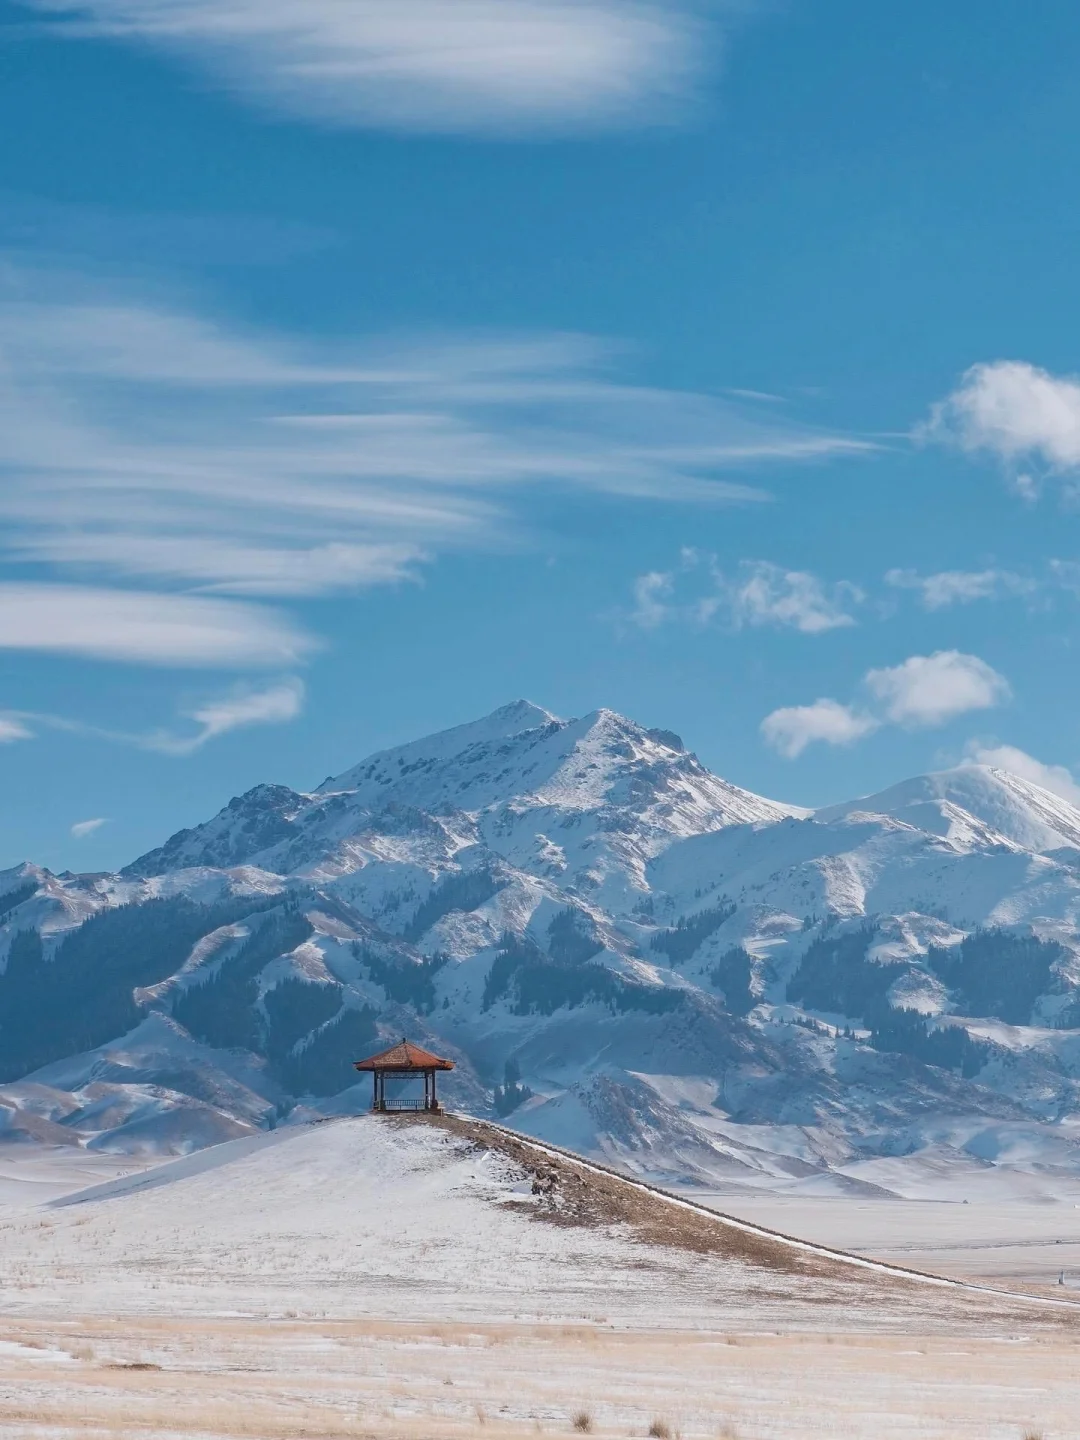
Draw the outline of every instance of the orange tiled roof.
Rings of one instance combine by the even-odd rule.
[[[401,1042],[382,1052],[354,1063],[354,1067],[359,1071],[451,1070],[455,1067],[451,1060],[440,1057],[408,1041],[403,1037]]]

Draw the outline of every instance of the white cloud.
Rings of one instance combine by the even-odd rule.
[[[1012,467],[1019,462],[1034,462],[1055,470],[1068,470],[1080,466],[1080,379],[1071,376],[1059,377],[1026,362],[998,361],[972,366],[953,393],[933,407],[929,421],[918,432],[924,437],[953,445],[967,452],[988,451]],[[1036,485],[1031,476],[1016,476],[1022,490],[1032,494]]]
[[[811,635],[857,623],[847,607],[864,599],[857,587],[845,581],[829,586],[809,572],[791,571],[767,561],[744,561],[731,578],[723,572],[716,557],[689,547],[682,549],[678,565],[670,571],[650,571],[633,582],[634,606],[628,618],[643,629],[654,629],[669,619],[701,626],[721,616],[735,629],[745,626],[772,626],[792,628]]]
[[[187,714],[200,728],[194,736],[184,737],[162,734],[147,737],[140,742],[144,747],[176,755],[191,754],[211,740],[236,729],[257,725],[286,723],[298,717],[304,708],[305,688],[298,678],[289,678],[273,686],[260,690],[238,690],[227,696],[204,702]]]
[[[966,748],[966,758],[973,763],[1002,769],[1030,781],[1076,805],[1080,805],[1080,788],[1069,769],[1063,766],[1043,763],[1020,749],[1009,745],[988,745],[971,741]]]
[[[73,824],[70,828],[70,834],[77,839],[86,838],[98,830],[108,822],[106,818],[93,818]]]
[[[827,591],[821,580],[807,572],[789,571],[769,562],[748,562],[742,567],[741,576],[733,583],[731,599],[733,617],[736,624],[787,626],[811,635],[856,623],[845,604],[861,600],[862,596],[856,587],[843,582]]]
[[[810,705],[782,708],[770,713],[761,723],[761,732],[766,742],[786,758],[796,759],[811,743],[820,742],[838,746],[851,744],[876,730],[881,723],[873,717],[828,698],[822,698]]]
[[[869,670],[864,681],[871,694],[883,705],[885,718],[894,723],[907,726],[933,726],[971,711],[993,707],[1009,697],[1010,689],[1005,679],[978,657],[952,650],[936,652],[929,656],[913,656],[895,667]]]
[[[885,574],[886,583],[896,588],[910,589],[919,592],[922,603],[927,610],[935,610],[948,607],[954,604],[966,604],[979,600],[1032,593],[1037,587],[1034,582],[1012,572],[996,569],[987,569],[980,571],[946,571],[923,576],[914,570],[894,569]]]
[[[668,573],[653,571],[637,577],[633,585],[634,606],[629,619],[643,629],[656,629],[665,619],[671,611],[667,601],[673,590],[673,576]]]
[[[3,725],[20,732],[6,738],[32,738],[24,722],[65,733],[98,739],[174,756],[187,756],[197,751],[210,741],[234,730],[255,725],[287,723],[302,714],[306,688],[298,677],[287,678],[259,689],[239,685],[226,695],[209,699],[181,713],[183,718],[195,722],[197,729],[192,733],[179,733],[175,730],[159,729],[148,732],[131,732],[50,713],[16,712],[0,720],[0,742],[4,738]],[[87,828],[83,831],[73,826],[72,835],[88,833],[107,821],[78,822]]]
[[[0,588],[0,649],[29,650],[159,666],[262,667],[294,663],[314,649],[316,642],[287,618],[268,608],[227,600],[42,583],[1,583]]]
[[[679,114],[721,43],[704,7],[689,0],[369,0],[150,0],[30,0],[60,19],[68,33],[138,41],[194,61],[228,90],[264,107],[335,126],[374,126],[408,130],[494,133],[639,125]]]
[[[63,596],[27,591],[27,624],[2,623],[5,643],[164,663],[292,664],[310,643],[289,622],[264,610],[159,593],[138,601],[117,582],[236,596],[318,595],[407,580],[438,550],[521,543],[515,504],[524,491],[587,490],[617,497],[702,504],[762,501],[764,493],[724,472],[865,450],[865,442],[822,433],[726,399],[643,387],[613,373],[614,357],[596,341],[563,335],[487,339],[454,336],[420,342],[305,343],[233,329],[139,295],[106,293],[76,275],[27,272],[0,265],[0,552],[13,564],[48,567],[49,578],[103,586],[121,598],[97,594],[85,618],[63,611]],[[109,603],[125,611],[119,628],[92,621]],[[152,618],[164,626],[159,644],[150,632]]]
[[[28,729],[22,718],[17,716],[0,714],[0,744],[14,743],[21,740],[34,738],[32,731]]]
[[[940,725],[964,713],[993,707],[1010,697],[1008,682],[978,657],[947,650],[927,656],[913,656],[895,667],[869,670],[862,679],[863,688],[872,698],[872,704],[861,708],[824,697],[810,705],[779,709],[766,717],[759,728],[765,740],[787,758],[796,758],[814,741],[836,745],[849,744],[888,724],[916,727]]]
[[[60,565],[110,570],[132,577],[193,583],[202,591],[236,595],[296,597],[351,590],[412,579],[426,554],[419,546],[406,543],[366,544],[358,543],[314,545],[307,549],[243,542],[238,538],[220,541],[211,536],[141,535],[136,546],[129,534],[81,532],[26,536],[17,543],[19,555]]]

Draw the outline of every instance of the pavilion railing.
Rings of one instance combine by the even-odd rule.
[[[423,1099],[387,1099],[375,1108],[388,1112],[397,1111],[422,1111],[428,1108],[428,1103]]]

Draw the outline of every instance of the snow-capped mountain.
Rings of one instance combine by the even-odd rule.
[[[657,1173],[729,1183],[793,1186],[840,1174],[851,1185],[883,1155],[1035,1156],[1052,1170],[1080,1168],[1074,1123],[1080,1044],[1080,810],[1028,781],[978,765],[931,775],[814,814],[749,793],[711,774],[676,736],[604,710],[568,722],[522,700],[478,721],[374,755],[307,792],[262,784],[114,875],[55,876],[30,864],[0,875],[0,1133],[124,1150],[184,1149],[312,1113],[357,1110],[369,1101],[349,1062],[403,1031],[457,1059],[450,1095],[475,1112],[498,1111],[520,1128]]]
[[[481,720],[377,754],[305,795],[277,786],[262,786],[235,800],[207,824],[174,836],[164,847],[138,859],[124,874],[147,877],[193,868],[227,868],[245,865],[320,882],[331,881],[381,860],[442,858],[442,864],[474,846],[525,870],[555,876],[614,902],[641,890],[646,863],[676,838],[806,813],[759,797],[712,776],[671,732],[647,731],[610,710],[565,723],[536,706],[520,700]]]
[[[1027,780],[995,767],[972,764],[908,780],[874,796],[817,811],[815,819],[827,821],[862,812],[893,817],[929,833],[943,836],[959,846],[996,844],[1025,851],[1050,852],[1067,847],[1080,849],[1080,811],[1068,801]]]

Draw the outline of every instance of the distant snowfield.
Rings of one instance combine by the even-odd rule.
[[[155,1165],[155,1161],[137,1157],[90,1152],[75,1146],[47,1146],[27,1143],[0,1146],[0,1215],[11,1209],[20,1209],[43,1204],[84,1188],[142,1172]]]
[[[574,1415],[586,1411],[596,1435],[643,1435],[655,1419],[687,1439],[802,1440],[812,1435],[870,1440],[1019,1440],[1024,1425],[1064,1437],[1080,1402],[1080,1304],[1073,1308],[921,1281],[754,1233],[475,1122],[398,1120],[367,1116],[249,1136],[142,1172],[106,1178],[40,1205],[9,1205],[0,1216],[0,1437],[172,1436],[497,1437],[573,1433]],[[910,1214],[963,1208],[879,1200],[858,1209],[898,1215],[917,1240]],[[27,1171],[59,1171],[61,1156],[24,1148]],[[774,1225],[769,1198],[743,1199],[745,1218]],[[858,1213],[844,1198],[819,1203]],[[1066,1207],[1031,1204],[1032,1216]]]

